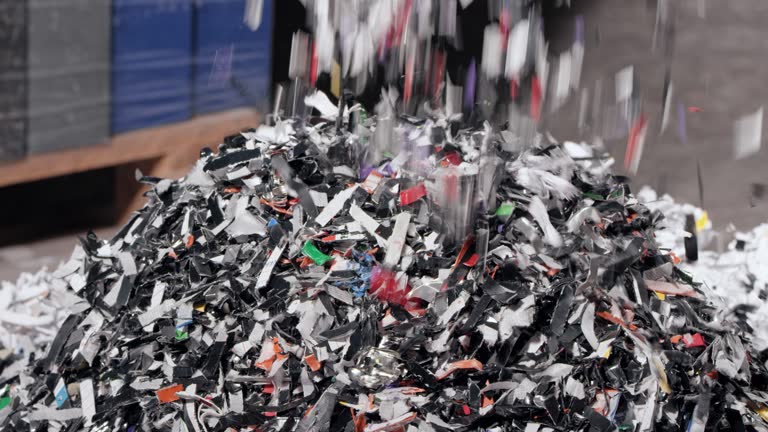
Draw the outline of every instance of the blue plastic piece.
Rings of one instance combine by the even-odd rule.
[[[357,277],[335,282],[335,286],[346,288],[352,291],[356,299],[364,297],[370,287],[370,282],[373,264],[373,258],[366,253],[352,250],[353,258],[357,265],[354,269]]]
[[[245,106],[261,109],[267,108],[271,83],[271,58],[273,15],[273,0],[264,0],[261,24],[257,30],[253,31],[245,24],[244,15],[246,8],[246,0],[198,0],[199,6],[196,16],[196,37],[194,87],[194,114],[208,113]]]
[[[113,0],[112,17],[112,133],[118,133],[181,121],[191,117],[193,32],[194,0]]]
[[[58,408],[61,408],[64,404],[69,398],[66,385],[63,385],[56,394],[55,397],[55,401],[57,405]]]

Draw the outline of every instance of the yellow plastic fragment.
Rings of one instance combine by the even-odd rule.
[[[612,347],[610,347],[604,352],[605,353],[601,356],[606,359],[610,358],[610,356],[612,352]]]
[[[768,407],[763,406],[763,407],[757,410],[756,412],[764,421],[768,421]]]
[[[340,97],[341,91],[341,69],[338,63],[334,62],[331,69],[331,92],[336,98]]]
[[[697,232],[700,232],[707,228],[708,223],[709,225],[708,213],[705,211],[703,211],[701,217],[696,220],[696,226]]]
[[[652,367],[656,370],[657,374],[658,383],[661,390],[668,394],[672,394],[673,392],[668,380],[664,367],[662,363],[658,357],[654,356],[651,360]]]

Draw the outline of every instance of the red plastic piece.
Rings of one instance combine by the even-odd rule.
[[[456,152],[449,152],[449,153],[445,155],[444,159],[448,164],[456,166],[461,164],[462,160],[461,161],[461,156]]]
[[[640,137],[647,123],[646,115],[641,115],[639,119],[635,122],[631,128],[624,162],[625,167],[629,167],[634,159],[638,156],[637,154]]]
[[[424,184],[420,182],[420,184],[414,187],[405,190],[400,193],[400,204],[403,206],[411,204],[425,196],[426,196],[427,192]]]
[[[314,87],[317,79],[318,71],[318,63],[319,61],[316,50],[316,44],[314,41],[312,44],[311,56],[310,71],[310,86]]]
[[[540,120],[541,109],[541,105],[542,93],[541,84],[538,77],[534,76],[532,79],[531,98],[531,117],[536,121]]]
[[[512,79],[510,81],[510,98],[513,100],[517,100],[518,96],[518,85],[516,80]]]
[[[444,77],[444,64],[446,56],[445,52],[441,50],[437,50],[434,57],[435,59],[433,63],[434,67],[434,80],[432,84],[432,94],[434,99],[438,99],[439,93]]]
[[[686,348],[706,347],[706,343],[703,337],[700,333],[694,333],[690,338],[686,336],[682,339],[685,343]]]
[[[370,284],[370,288],[369,292],[377,297],[380,301],[384,301],[393,304],[397,304],[401,306],[405,306],[418,303],[418,299],[409,299],[408,296],[412,288],[407,283],[403,289],[399,288],[394,272],[380,267],[374,267],[371,273]]]

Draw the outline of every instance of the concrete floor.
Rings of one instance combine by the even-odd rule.
[[[582,14],[585,22],[586,51],[581,84],[593,93],[597,79],[602,81],[604,101],[614,98],[614,74],[625,66],[633,65],[637,88],[642,96],[645,111],[650,117],[649,131],[642,160],[634,182],[635,187],[647,184],[682,201],[700,205],[697,171],[697,161],[701,166],[703,185],[703,205],[709,212],[716,229],[724,229],[730,222],[743,230],[768,220],[768,199],[751,199],[752,184],[768,184],[768,151],[764,150],[744,160],[736,161],[732,158],[733,121],[768,102],[768,87],[763,80],[768,74],[768,29],[768,0],[670,0],[676,6],[676,30],[673,55],[669,61],[674,89],[673,112],[667,132],[659,134],[663,90],[666,65],[663,49],[651,50],[656,16],[656,0],[571,0],[575,9],[553,18],[558,30],[552,35],[551,50],[556,53],[566,48],[572,41],[575,14]],[[34,271],[43,266],[53,268],[70,254],[76,242],[73,234],[29,244],[0,248],[0,280],[15,279],[21,271]],[[591,139],[590,130],[580,134],[577,125],[579,98],[573,98],[562,110],[546,121],[550,130],[557,139]],[[676,106],[679,101],[686,107],[701,107],[701,112],[686,112],[688,143],[683,143],[677,136]],[[619,170],[624,157],[625,139],[615,139],[605,143],[616,158]],[[98,230],[101,235],[109,235],[115,228]],[[706,17],[700,17],[703,3]]]

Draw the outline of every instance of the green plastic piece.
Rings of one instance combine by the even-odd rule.
[[[310,258],[318,265],[323,265],[327,262],[333,258],[325,254],[317,248],[312,242],[308,240],[304,245],[302,249],[303,254]]]
[[[7,385],[1,389],[0,390],[0,411],[11,403],[10,390],[10,385]]]
[[[189,334],[185,331],[180,329],[176,329],[176,340],[181,341],[187,340],[189,338]]]
[[[510,216],[514,211],[516,207],[516,203],[514,202],[508,203],[510,202],[506,202],[506,203],[501,204],[498,208],[496,212],[496,216]]]
[[[603,198],[601,195],[591,192],[584,192],[583,195],[594,200],[604,200],[604,196]]]

